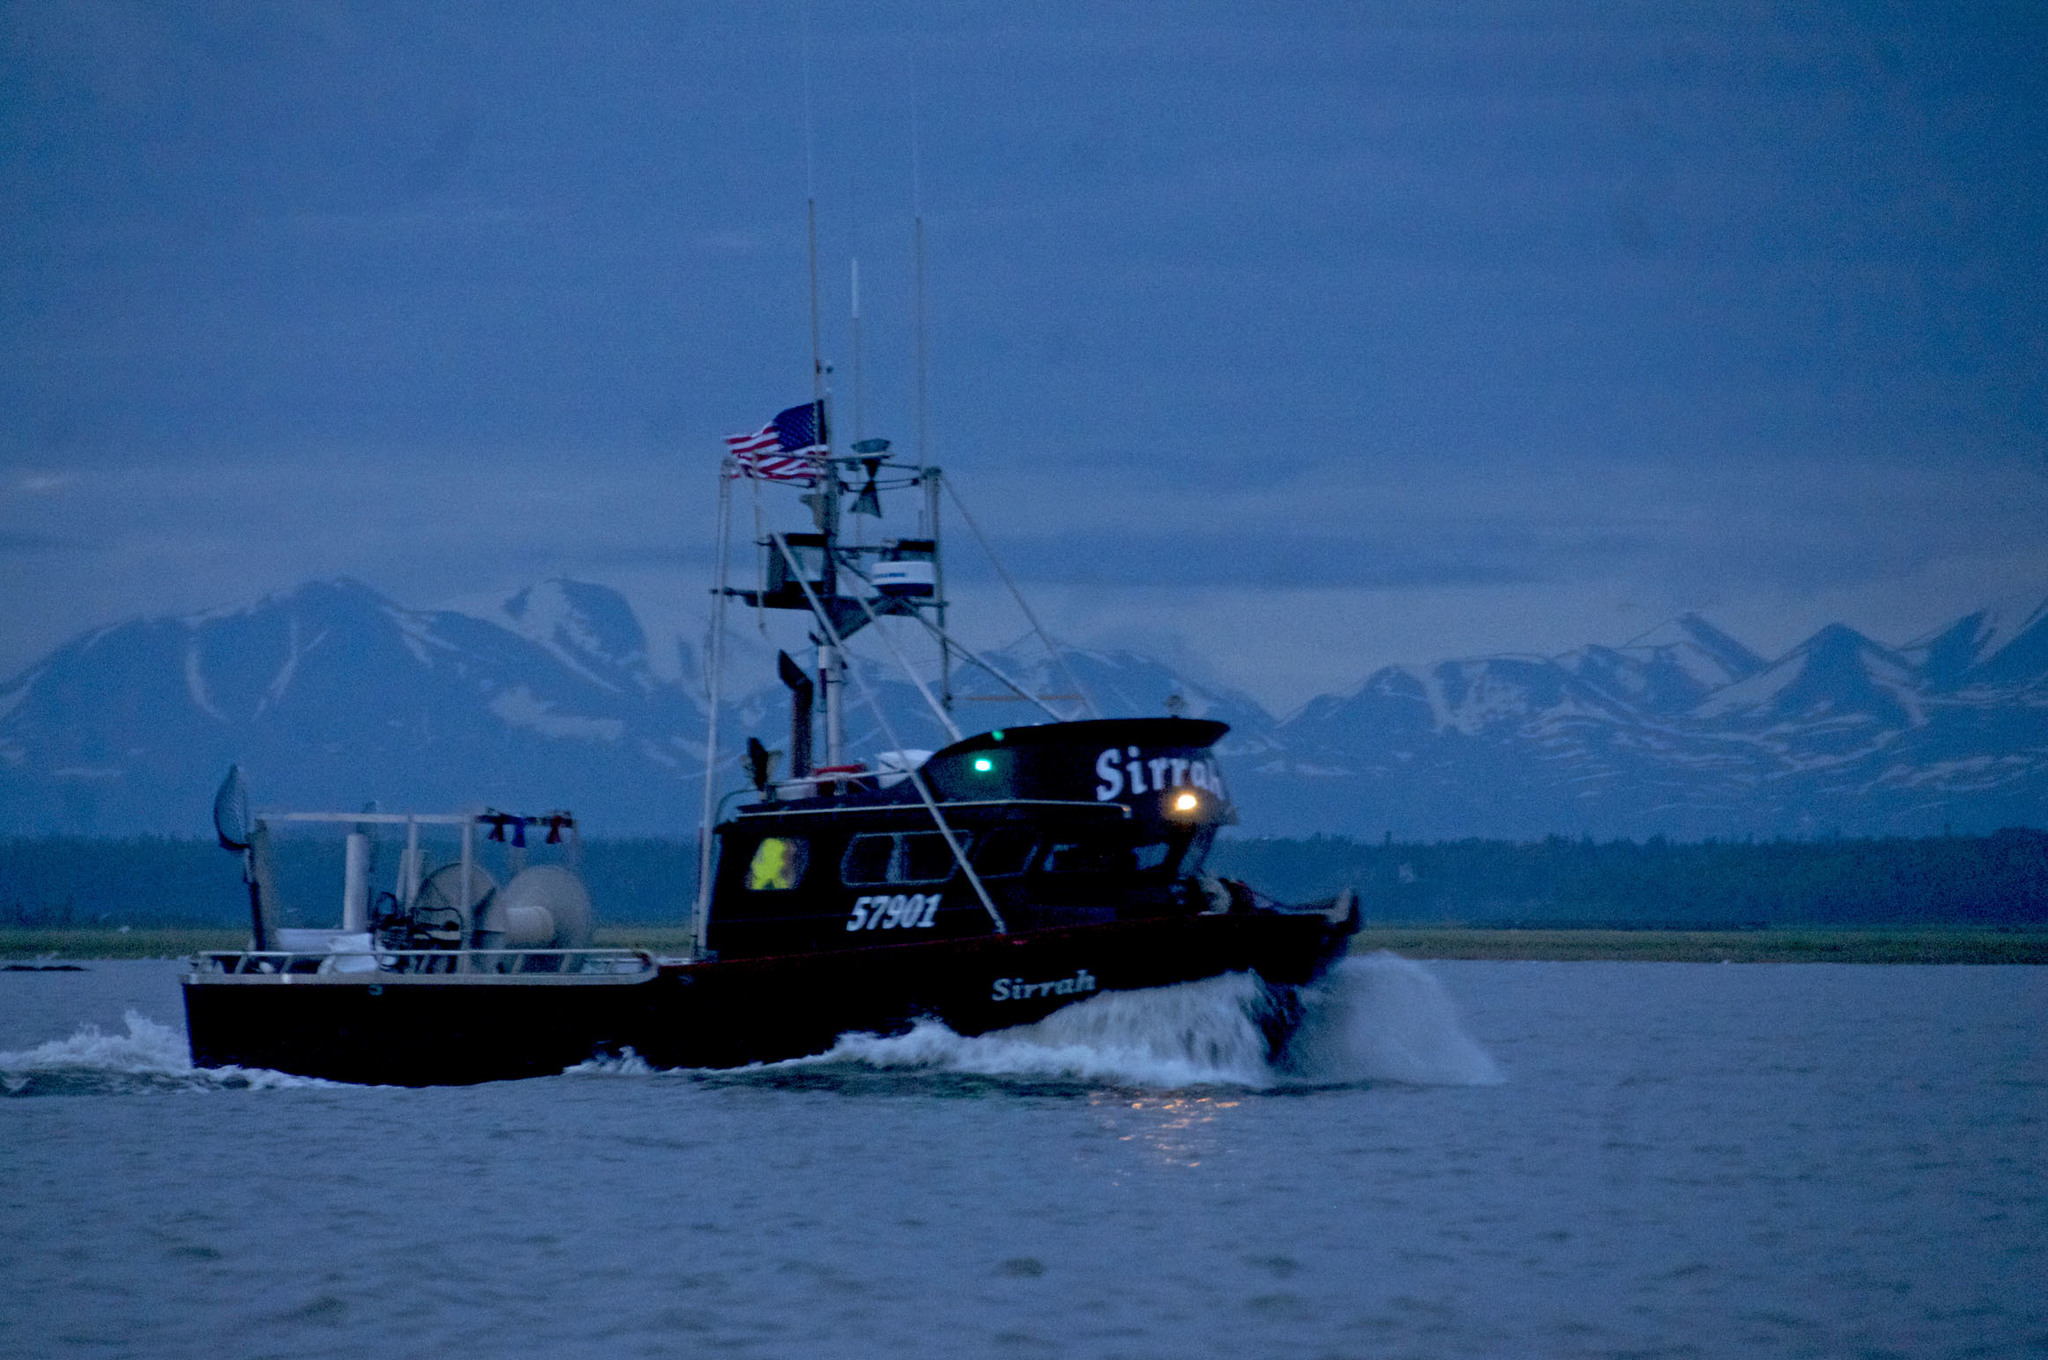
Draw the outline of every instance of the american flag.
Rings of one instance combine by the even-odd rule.
[[[822,401],[785,409],[756,433],[725,436],[725,441],[737,466],[733,475],[813,485],[821,468],[816,459],[828,451],[823,434]]]

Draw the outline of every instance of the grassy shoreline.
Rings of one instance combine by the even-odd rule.
[[[2048,930],[2014,930],[1940,926],[1883,928],[1801,928],[1722,931],[1452,927],[1366,927],[1360,933],[1353,950],[1386,949],[1410,958],[1455,960],[1787,963],[2048,964]]]
[[[1962,927],[1818,928],[1712,931],[1597,929],[1536,929],[1419,925],[1365,927],[1354,944],[1354,951],[1388,950],[1415,959],[1538,961],[1938,963],[1951,964],[2048,964],[2048,930],[1987,929]],[[167,958],[200,951],[238,949],[246,943],[247,932],[230,928],[150,927],[125,930],[0,928],[0,964],[49,958],[65,960]],[[658,953],[679,951],[687,942],[687,931],[678,928],[620,926],[598,931],[599,945],[646,948]]]

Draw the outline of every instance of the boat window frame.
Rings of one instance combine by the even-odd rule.
[[[1171,878],[1181,873],[1191,839],[1170,834],[1157,839],[1138,840],[1120,836],[1092,836],[1084,832],[1071,835],[1048,836],[1043,840],[1034,866],[1038,874],[1061,878],[1093,875]],[[1119,856],[1120,862],[1109,865],[1097,863],[1073,867],[1060,866],[1058,852],[1063,847],[1093,851],[1096,855]],[[1164,852],[1157,862],[1148,865],[1139,863],[1140,852],[1160,847]]]
[[[1037,829],[1023,826],[998,826],[983,833],[975,850],[970,853],[970,859],[977,874],[986,879],[1002,879],[1018,877],[1030,872],[1037,862],[1046,839]],[[1022,837],[1025,842],[1024,850],[1016,868],[991,868],[982,862],[981,856],[998,837]]]
[[[941,884],[949,881],[959,870],[959,862],[943,833],[936,831],[908,830],[896,833],[898,840],[891,866],[891,877],[888,881],[893,884]],[[945,872],[941,876],[913,878],[908,876],[911,851],[910,842],[913,837],[927,837],[937,842],[944,857]],[[956,829],[953,834],[962,854],[971,856],[973,845],[977,838],[971,833]]]
[[[842,885],[850,887],[870,887],[891,882],[889,875],[895,863],[897,832],[858,832],[850,838],[841,857],[839,878]],[[888,853],[883,857],[878,877],[853,877],[850,870],[856,850],[877,840],[883,840],[889,843]]]
[[[840,860],[839,882],[846,887],[865,888],[889,885],[918,885],[941,884],[950,881],[959,869],[959,863],[951,848],[944,846],[944,835],[936,830],[905,829],[899,830],[857,833],[849,839]],[[910,849],[907,844],[909,837],[930,837],[940,842],[944,852],[946,871],[941,877],[908,877]],[[891,841],[890,851],[879,878],[853,878],[848,871],[858,846],[880,839]],[[973,847],[979,838],[973,833],[956,829],[954,835],[962,852],[971,855]]]
[[[1133,872],[1140,873],[1159,872],[1177,861],[1175,840],[1171,838],[1137,842],[1132,846]],[[1146,852],[1155,850],[1159,853],[1157,859],[1150,863],[1144,862]]]

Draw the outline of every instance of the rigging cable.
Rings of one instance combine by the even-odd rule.
[[[962,517],[984,550],[999,576],[1037,635],[1091,716],[1100,719],[1103,715],[1087,688],[1082,685],[1066,660],[1062,650],[1053,641],[1040,624],[1035,614],[996,554],[990,542],[979,528],[950,479],[942,478],[945,488]]]

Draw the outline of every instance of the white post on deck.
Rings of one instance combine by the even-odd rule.
[[[408,817],[406,821],[407,834],[405,847],[401,857],[398,885],[396,895],[407,912],[411,910],[418,896],[423,867],[419,839],[419,824],[416,818]]]
[[[344,932],[360,933],[369,930],[369,875],[370,853],[369,836],[360,832],[351,832],[346,837],[341,928]]]

